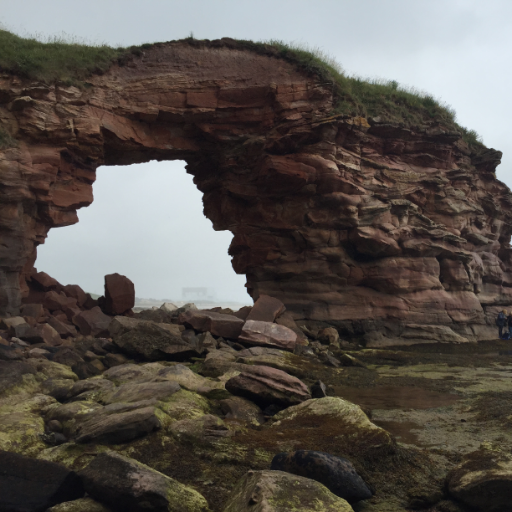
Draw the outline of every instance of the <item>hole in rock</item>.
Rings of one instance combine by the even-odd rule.
[[[233,235],[230,231],[214,232],[211,221],[203,215],[202,194],[193,183],[193,177],[185,172],[185,161],[152,162],[127,166],[98,167],[94,191],[94,203],[78,211],[79,223],[68,227],[51,230],[45,244],[38,246],[37,269],[46,272],[63,284],[78,284],[87,292],[103,295],[104,275],[116,272],[128,276],[134,283],[137,298],[156,300],[155,305],[159,305],[164,301],[205,303],[204,308],[216,305],[241,306],[253,303],[245,288],[245,276],[235,274],[227,251]],[[154,305],[146,301],[138,302],[147,305]]]

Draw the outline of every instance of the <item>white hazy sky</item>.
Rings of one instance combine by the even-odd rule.
[[[336,58],[348,74],[389,79],[429,92],[455,109],[459,123],[478,132],[486,145],[503,151],[504,155],[497,177],[511,186],[512,144],[509,140],[508,122],[512,119],[512,105],[510,89],[512,44],[512,1],[505,0],[147,0],[143,2],[131,0],[0,0],[0,24],[21,35],[51,36],[65,33],[90,41],[119,46],[185,38],[192,32],[197,39],[228,37],[257,40],[277,39],[305,43],[323,50]],[[182,286],[205,286],[215,288],[220,298],[247,301],[244,276],[235,276],[227,252],[231,234],[214,232],[209,221],[202,216],[201,196],[179,162],[117,168],[100,168],[94,189],[95,201],[90,207],[79,211],[80,224],[51,232],[46,244],[39,248],[38,269],[46,271],[64,283],[77,283],[89,291],[101,293],[104,274],[118,271],[135,281],[137,296],[180,299]]]

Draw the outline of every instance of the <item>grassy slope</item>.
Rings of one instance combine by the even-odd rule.
[[[364,116],[378,116],[392,123],[402,123],[406,126],[415,126],[434,121],[449,130],[460,131],[466,141],[473,146],[481,146],[480,138],[475,131],[465,129],[456,123],[454,111],[430,95],[402,87],[395,81],[364,80],[360,78],[347,76],[335,61],[318,50],[287,44],[281,41],[272,41],[257,43],[250,41],[223,40],[214,42],[196,40],[190,37],[182,41],[195,46],[210,45],[225,45],[281,58],[295,65],[309,74],[317,76],[320,81],[332,86],[335,99],[334,113],[342,113]],[[105,72],[116,61],[122,62],[131,54],[140,55],[141,49],[148,48],[153,45],[125,48],[113,48],[106,45],[89,45],[60,38],[54,38],[45,43],[29,38],[23,38],[4,30],[0,30],[0,72],[6,72],[44,82],[62,81],[66,83],[80,83],[92,74]],[[8,142],[5,134],[0,133],[0,148]]]

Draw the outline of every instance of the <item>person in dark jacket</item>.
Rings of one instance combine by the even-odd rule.
[[[508,325],[506,324],[508,323],[507,318],[507,312],[506,310],[502,310],[498,315],[496,319],[496,325],[498,326],[499,330],[499,338],[502,339],[503,333],[503,328]]]

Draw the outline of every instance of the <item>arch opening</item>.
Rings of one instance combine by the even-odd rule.
[[[202,195],[193,183],[193,178],[185,172],[185,162],[177,160],[161,162],[154,161],[126,166],[103,166],[98,168],[94,191],[94,203],[78,212],[79,222],[64,229],[52,230],[44,244],[39,246],[36,264],[38,269],[46,272],[60,282],[78,284],[86,291],[99,295],[103,295],[103,276],[117,272],[130,278],[135,284],[137,304],[148,306],[169,302],[198,301],[206,306],[210,304],[235,307],[253,303],[245,288],[245,276],[235,274],[227,251],[233,235],[227,231],[214,232],[210,221],[203,214]]]

